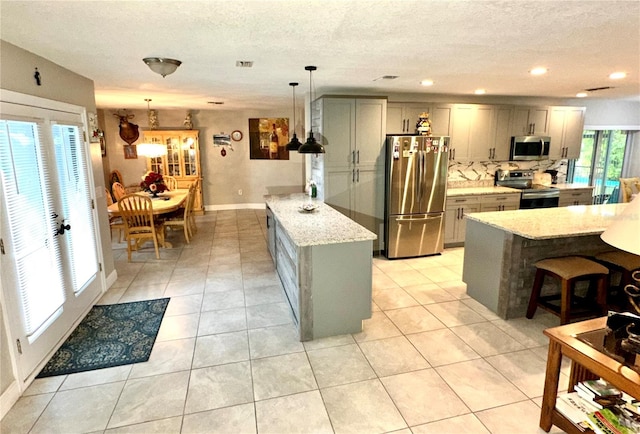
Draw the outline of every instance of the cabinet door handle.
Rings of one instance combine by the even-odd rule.
[[[352,159],[352,164],[355,164],[355,151],[352,151],[352,156],[351,161]]]
[[[356,178],[356,182],[360,183],[359,182],[359,169],[356,169],[356,175],[357,173]]]
[[[355,169],[353,169],[352,172],[352,183],[355,183]]]
[[[359,150],[357,150],[356,153],[356,163],[359,164]]]

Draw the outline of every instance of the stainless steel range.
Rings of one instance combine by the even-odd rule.
[[[544,208],[557,207],[559,202],[559,190],[553,187],[533,183],[534,175],[534,171],[526,170],[498,170],[495,174],[494,185],[499,186],[514,188],[521,190],[520,209]]]

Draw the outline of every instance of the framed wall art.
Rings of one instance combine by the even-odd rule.
[[[137,150],[135,145],[125,145],[123,146],[124,152],[124,158],[127,159],[136,159],[138,158],[137,154]]]
[[[289,152],[286,148],[286,145],[289,141],[289,118],[249,118],[249,127],[250,159],[279,160],[289,160]]]

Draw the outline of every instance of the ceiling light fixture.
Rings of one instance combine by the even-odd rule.
[[[486,90],[484,89],[476,89],[474,92],[474,94],[478,95],[482,95],[486,94]]]
[[[576,97],[581,98],[587,97],[589,95],[585,92],[580,92],[576,94]]]
[[[609,76],[610,79],[621,79],[626,77],[626,73],[624,72],[613,72],[615,73],[611,73]]]
[[[537,67],[532,69],[528,72],[532,75],[542,75],[547,73],[548,71],[548,69],[544,67]]]
[[[308,154],[314,154],[325,153],[324,147],[316,141],[313,135],[312,126],[310,128],[309,135],[305,143],[298,150],[299,153]],[[309,113],[311,116],[312,110],[313,99],[312,96],[312,71],[318,70],[316,66],[306,66],[305,70],[309,71],[310,79],[310,91],[309,96],[310,102]]]
[[[137,154],[151,158],[155,158],[165,156],[167,153],[167,146],[160,143],[141,143],[136,146],[137,150]]]
[[[180,66],[182,62],[178,60],[167,58],[149,57],[143,59],[144,63],[154,72],[160,74],[163,78],[173,73]]]
[[[428,80],[423,80],[419,83],[423,86],[431,86],[435,83],[431,80],[430,80],[426,79]]]
[[[295,129],[296,125],[296,105],[295,92],[295,88],[300,83],[292,82],[288,84],[292,87],[293,91],[293,135],[290,141],[286,146],[287,151],[297,151],[303,145],[298,139],[296,135]]]

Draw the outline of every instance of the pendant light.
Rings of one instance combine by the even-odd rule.
[[[300,83],[294,82],[288,84],[293,88],[293,135],[290,141],[286,146],[287,151],[295,151],[299,150],[299,149],[302,144],[298,139],[296,135],[295,129],[296,125],[296,107],[295,92],[295,88]]]
[[[310,128],[309,135],[305,143],[298,150],[299,153],[308,154],[314,154],[325,153],[324,147],[316,141],[313,135],[312,126]],[[309,95],[310,101],[310,109],[309,113],[311,118],[313,100],[312,97],[311,82],[312,84],[312,71],[318,70],[316,66],[306,66],[305,70],[309,71],[310,79],[310,91]]]

